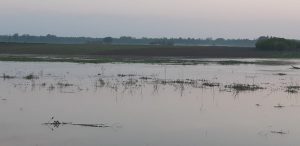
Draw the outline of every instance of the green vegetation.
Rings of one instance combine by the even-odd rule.
[[[261,50],[275,50],[279,51],[290,50],[300,50],[300,41],[295,40],[291,40],[282,38],[274,37],[260,37],[256,43],[256,48],[257,48]]]

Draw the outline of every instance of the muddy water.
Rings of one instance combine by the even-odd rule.
[[[220,65],[214,64],[182,66],[177,65],[125,64],[86,64],[64,63],[32,63],[0,62],[0,73],[16,77],[12,79],[0,79],[0,146],[94,146],[98,145],[109,146],[224,146],[242,145],[247,146],[260,145],[269,146],[296,145],[300,143],[299,137],[300,133],[300,107],[299,94],[286,92],[286,86],[293,85],[300,85],[300,70],[293,70],[287,65]],[[253,91],[238,91],[224,87],[233,83],[254,84],[264,88]],[[74,125],[43,125],[54,121],[69,122],[80,124],[104,124],[109,127],[90,127]],[[202,82],[219,83],[220,86],[211,87],[202,85]],[[24,77],[31,73],[39,79],[24,79]],[[285,76],[275,75],[278,73],[285,73]],[[187,82],[174,82],[178,80]],[[187,81],[193,81],[192,85]],[[273,107],[279,105],[283,107]]]

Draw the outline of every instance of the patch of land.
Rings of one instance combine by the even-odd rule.
[[[84,44],[38,44],[16,43],[0,43],[0,61],[38,61],[61,62],[71,62],[94,63],[117,62],[135,62],[170,63],[182,63],[193,64],[204,63],[200,61],[179,61],[176,59],[214,58],[300,58],[300,51],[263,51],[250,47],[234,47],[212,46],[170,46],[148,45],[118,45]],[[252,62],[240,62],[230,61],[228,62],[218,62],[221,64],[238,64],[242,63],[251,64],[255,64]]]

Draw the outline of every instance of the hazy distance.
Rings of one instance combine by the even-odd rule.
[[[81,36],[102,37],[109,36],[118,37],[122,36],[145,37],[187,37],[202,38],[211,37],[216,38],[220,37],[227,38],[256,38],[263,35],[268,35],[300,39],[300,34],[299,30],[300,22],[300,8],[300,0],[197,0],[98,0],[0,0],[0,16],[1,20],[0,27],[0,34],[14,34],[12,33],[39,35],[52,34],[63,36]]]

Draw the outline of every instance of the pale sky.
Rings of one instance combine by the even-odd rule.
[[[99,37],[110,36],[117,37],[121,36],[146,37],[189,37],[202,38],[211,37],[216,38],[220,37],[229,38],[256,38],[262,35],[266,35],[283,37],[300,39],[300,0],[0,0],[0,34],[14,34],[12,33],[39,35],[52,34],[60,36],[84,36]]]

